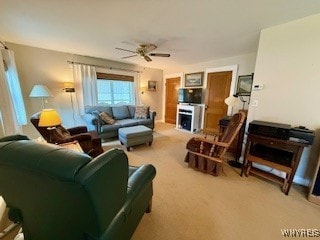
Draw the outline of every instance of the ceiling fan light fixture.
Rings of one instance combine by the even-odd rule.
[[[145,54],[144,59],[149,62],[153,60],[148,56],[146,55]]]
[[[151,56],[162,57],[170,57],[170,54],[162,53],[149,53],[152,51],[156,49],[157,47],[156,45],[152,44],[140,44],[140,47],[137,48],[136,51],[129,50],[121,48],[117,48],[115,49],[129,52],[136,53],[135,55],[125,56],[127,57],[122,57],[123,59],[130,58],[135,56],[139,56],[149,62],[153,60],[149,57]]]

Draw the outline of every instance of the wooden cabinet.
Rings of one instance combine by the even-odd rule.
[[[268,179],[281,185],[281,189],[287,196],[289,192],[293,181],[295,173],[300,161],[300,158],[304,148],[308,146],[308,144],[268,137],[252,134],[249,133],[246,146],[244,164],[242,169],[241,176],[245,173],[246,177],[252,174]],[[271,172],[266,172],[254,167],[253,164],[254,163],[260,164],[280,171],[285,173],[285,177],[283,178],[270,173]]]

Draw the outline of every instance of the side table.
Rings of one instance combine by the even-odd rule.
[[[254,174],[266,179],[268,179],[281,185],[282,192],[284,192],[287,196],[291,187],[296,170],[299,164],[300,160],[304,147],[308,147],[308,144],[296,142],[258,135],[249,133],[248,135],[246,147],[245,152],[245,157],[244,162],[241,173],[241,177],[244,172],[247,177],[251,174]],[[263,171],[252,166],[253,163],[256,163],[285,172],[285,178],[282,178],[270,173]]]

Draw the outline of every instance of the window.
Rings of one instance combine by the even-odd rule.
[[[0,58],[4,65],[5,77],[6,84],[8,88],[8,94],[10,96],[14,113],[15,113],[17,124],[21,126],[21,125],[25,125],[27,124],[27,120],[25,108],[18,75],[16,68],[13,51],[4,49],[5,50],[1,50],[0,54],[2,55]],[[2,97],[7,94],[7,93],[1,92]],[[2,91],[6,91],[6,88],[3,88]]]
[[[130,104],[134,104],[134,78],[131,76],[120,75],[101,73],[97,73],[97,81],[98,103],[99,105],[114,104],[123,103]]]

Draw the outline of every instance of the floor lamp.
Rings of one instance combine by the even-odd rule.
[[[53,97],[53,95],[48,88],[44,85],[34,85],[29,95],[29,97],[36,98],[41,98],[42,100],[42,109],[44,109],[46,101],[45,98],[52,97]]]
[[[70,93],[70,98],[72,109],[73,116],[74,126],[76,123],[74,111],[74,107],[73,98],[72,94],[75,92],[74,84],[71,82],[68,82],[64,83],[64,85],[63,91],[67,92],[65,93]]]

